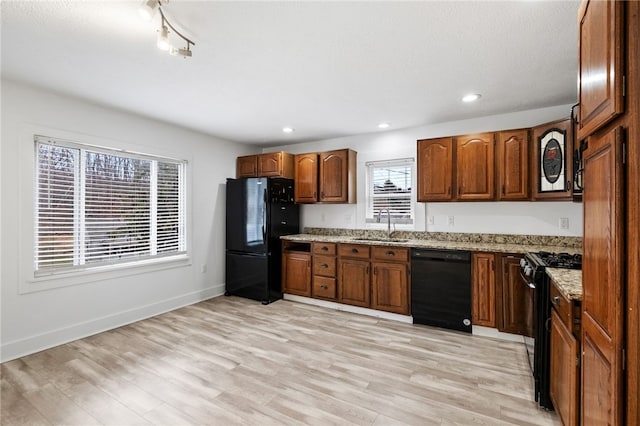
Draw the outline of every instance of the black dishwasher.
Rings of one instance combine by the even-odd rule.
[[[472,332],[471,319],[471,253],[467,251],[428,249],[412,249],[411,264],[411,310],[414,323],[428,325],[467,332]]]

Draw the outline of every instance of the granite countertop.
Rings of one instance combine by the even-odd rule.
[[[581,301],[583,296],[582,285],[582,271],[578,270],[558,268],[545,268],[547,275],[556,283],[559,290],[567,299],[572,300]]]
[[[505,242],[457,241],[448,241],[424,239],[406,239],[398,240],[370,239],[362,240],[363,237],[344,235],[294,234],[296,235],[281,236],[281,240],[307,242],[320,242],[345,243],[384,246],[427,248],[459,250],[464,250],[482,252],[515,253],[522,253],[542,251],[557,252],[565,252],[571,254],[580,254],[582,249],[575,247],[557,246],[528,244],[520,241]]]

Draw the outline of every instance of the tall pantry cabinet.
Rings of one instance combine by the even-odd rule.
[[[640,2],[602,1],[583,1],[578,16],[579,40],[579,109],[576,141],[584,146],[583,204],[584,214],[583,249],[583,273],[581,385],[580,424],[639,425],[639,379],[638,360],[640,356],[639,336],[640,330],[638,311],[639,305],[640,260],[639,231],[640,191],[638,186],[640,163],[640,46]]]

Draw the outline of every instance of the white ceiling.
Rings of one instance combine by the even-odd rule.
[[[2,77],[21,81],[176,124],[235,141],[265,145],[275,145],[379,131],[376,124],[389,121],[393,129],[570,103],[576,100],[578,1],[446,2],[236,2],[170,0],[164,9],[171,23],[195,42],[192,58],[172,57],[154,47],[160,20],[158,13],[151,23],[140,20],[137,11],[141,1],[56,1],[42,2],[2,0],[1,4],[2,24]],[[463,104],[459,99],[468,92],[483,93],[481,100],[473,104]],[[281,130],[286,125],[297,130],[286,136]]]

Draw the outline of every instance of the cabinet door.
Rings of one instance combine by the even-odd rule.
[[[257,163],[258,155],[251,155],[249,156],[242,156],[237,158],[236,169],[236,178],[251,177],[257,177]]]
[[[523,282],[520,276],[520,256],[501,256],[501,276],[499,282],[499,287],[498,296],[500,300],[498,312],[498,329],[501,331],[521,335],[532,336],[532,331],[531,326],[532,322],[531,318],[533,314],[531,305],[529,302],[531,296],[529,287]]]
[[[491,200],[495,199],[494,183],[494,133],[486,133],[482,134],[469,136],[463,136],[455,138],[456,148],[456,179],[457,191],[456,198],[459,200]]]
[[[311,297],[311,255],[307,253],[291,252],[285,252],[282,259],[282,268],[283,292],[307,297]]]
[[[623,97],[623,80],[624,76],[623,63],[623,22],[624,2],[618,1],[588,1],[582,6],[579,27],[579,120],[578,135],[580,140],[591,134],[618,115],[622,113],[624,108]]]
[[[294,198],[296,203],[314,203],[318,201],[317,193],[318,189],[318,153],[309,153],[307,154],[300,154],[295,156],[294,168],[295,172]]]
[[[434,201],[451,201],[453,198],[453,167],[454,149],[453,138],[449,137],[437,139],[421,140],[417,141],[418,161],[418,184],[417,201],[421,202]]]
[[[577,340],[566,327],[554,309],[552,309],[551,316],[550,359],[550,396],[555,409],[565,426],[578,426],[579,383],[579,348]]]
[[[346,203],[348,200],[348,150],[337,150],[339,151],[324,152],[319,154],[320,175],[320,195],[319,200],[322,202],[329,202]]]
[[[496,155],[496,169],[498,177],[497,200],[527,200],[529,197],[529,133],[527,129],[521,129],[519,130],[503,131],[498,133]]]
[[[531,149],[532,167],[531,175],[532,183],[532,198],[536,200],[572,200],[573,180],[573,127],[571,119],[566,119],[540,125],[532,129],[532,145]]]
[[[372,293],[371,308],[405,315],[409,315],[408,279],[407,266],[405,263],[373,262],[371,266],[373,271],[372,282]]]
[[[339,295],[338,302],[363,307],[370,307],[370,278],[369,261],[346,259],[340,259],[339,264],[338,291]]]
[[[622,260],[624,256],[624,189],[622,151],[622,128],[618,127],[606,133],[589,137],[587,150],[585,154],[583,204],[584,217],[582,282],[583,286],[582,317],[582,378],[581,421],[585,424],[605,424],[616,425],[623,424],[623,365],[622,361],[623,339],[623,315],[624,269]]]
[[[490,327],[496,327],[496,313],[495,300],[496,296],[495,289],[495,255],[492,253],[473,253],[472,258],[472,320],[474,325]]]
[[[258,176],[263,177],[273,177],[282,175],[282,152],[276,152],[270,153],[262,154],[258,156]]]

